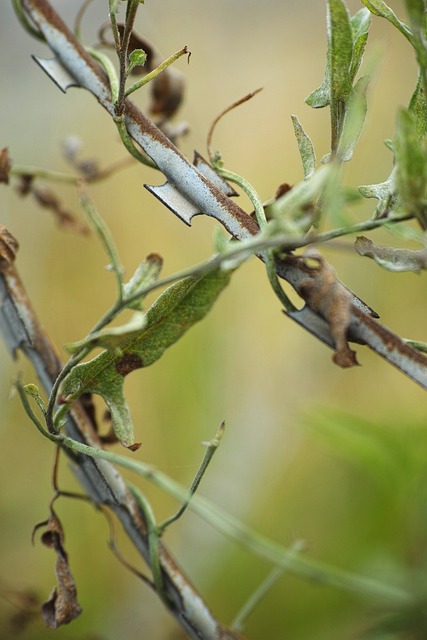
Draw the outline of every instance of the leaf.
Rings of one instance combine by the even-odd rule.
[[[414,114],[416,130],[419,139],[427,135],[427,104],[423,84],[423,78],[421,73],[419,73],[417,84],[416,88],[411,98],[408,110]]]
[[[60,520],[51,508],[51,514],[47,522],[41,524],[46,525],[46,529],[42,535],[41,540],[45,546],[54,550],[57,556],[55,571],[57,579],[57,585],[52,591],[48,601],[43,604],[41,611],[42,617],[48,628],[55,629],[62,625],[67,624],[79,616],[82,610],[77,600],[77,591],[74,580],[69,567],[68,561],[68,557],[63,545],[64,541],[64,533]],[[35,530],[41,525],[36,525]]]
[[[9,176],[12,164],[9,154],[8,148],[4,146],[4,148],[0,150],[0,183],[9,184]]]
[[[349,74],[352,82],[353,82],[360,67],[363,57],[368,37],[368,34],[371,22],[371,15],[368,9],[360,9],[355,15],[351,17],[350,21],[352,33],[353,47],[352,59]]]
[[[111,327],[92,333],[82,340],[64,345],[65,350],[72,355],[85,347],[89,347],[93,349],[97,347],[102,347],[110,350],[119,349],[124,337],[129,340],[132,336],[138,336],[145,326],[146,322],[145,314],[140,313],[135,313],[129,322],[118,327]]]
[[[413,271],[418,272],[423,269],[427,269],[427,248],[415,251],[406,249],[387,247],[377,245],[371,240],[363,236],[358,236],[354,245],[355,249],[359,255],[368,257],[375,260],[379,265],[388,270],[397,272],[408,271]]]
[[[327,27],[328,38],[326,70],[322,85],[308,96],[306,103],[314,108],[319,108],[330,105],[331,121],[331,151],[335,153],[340,139],[347,108],[347,104],[353,92],[352,84],[363,57],[369,25],[369,20],[365,11],[359,12],[351,19],[344,0],[328,0]]]
[[[397,132],[394,147],[396,162],[396,189],[402,207],[410,214],[415,216],[423,229],[427,230],[427,165],[426,158],[427,148],[425,139],[420,140],[417,130],[417,125],[414,113],[405,109],[401,109],[398,115]]]
[[[133,447],[134,437],[129,411],[123,395],[123,384],[125,376],[137,369],[151,365],[159,359],[165,351],[184,335],[188,329],[207,315],[220,293],[227,286],[232,274],[219,269],[207,275],[187,278],[169,287],[148,310],[145,317],[145,327],[136,334],[124,335],[115,345],[114,350],[106,350],[88,362],[77,365],[65,379],[62,391],[64,401],[75,401],[82,393],[89,392],[102,396],[111,413],[113,428],[120,442],[127,447]]]
[[[367,107],[366,92],[369,80],[369,76],[362,76],[356,84],[354,92],[348,104],[344,118],[342,134],[339,143],[337,154],[341,161],[349,161],[352,157],[355,148],[363,130],[367,111]]]
[[[311,139],[309,137],[305,132],[296,115],[291,115],[292,121],[302,162],[305,180],[313,174],[316,167],[316,157]]]
[[[396,15],[388,5],[382,0],[362,0],[363,4],[367,7],[372,14],[382,17],[389,21],[394,26],[413,44],[413,36],[411,31],[409,27],[403,22],[398,19]]]
[[[353,298],[351,293],[339,282],[331,265],[314,249],[309,249],[302,258],[307,275],[307,279],[301,281],[298,288],[298,292],[312,310],[322,316],[328,323],[330,331],[335,343],[335,353],[333,357],[333,362],[344,369],[358,365],[355,352],[349,348],[347,337],[347,331],[350,324]]]
[[[131,278],[127,283],[123,284],[122,289],[123,298],[127,300],[131,298],[135,298],[126,305],[127,307],[132,309],[141,310],[142,306],[141,303],[146,294],[142,293],[138,296],[138,291],[142,291],[147,287],[156,282],[160,274],[163,263],[163,259],[160,255],[152,253],[148,255],[144,261],[138,266]]]
[[[389,178],[384,182],[375,184],[359,186],[358,190],[363,197],[368,198],[374,198],[378,199],[378,203],[375,212],[374,218],[381,218],[387,216],[396,205],[396,199],[394,191],[394,170]]]
[[[142,67],[145,65],[147,58],[146,52],[142,49],[135,49],[130,52],[129,57],[129,64],[127,69],[127,73],[131,73],[136,67]]]

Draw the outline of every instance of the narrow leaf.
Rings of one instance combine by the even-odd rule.
[[[220,293],[227,286],[232,273],[218,270],[207,275],[187,278],[169,287],[147,311],[145,327],[135,335],[125,336],[115,344],[114,350],[106,350],[88,362],[77,365],[65,380],[62,391],[64,401],[72,401],[78,398],[82,393],[91,392],[102,396],[111,412],[114,431],[123,445],[129,447],[133,447],[133,429],[128,409],[123,394],[124,377],[136,369],[149,366],[158,360],[164,352],[185,334],[187,330],[207,315]]]
[[[356,84],[354,92],[348,104],[344,118],[342,135],[339,143],[337,155],[343,161],[347,161],[351,159],[357,143],[363,130],[367,111],[367,105],[366,92],[369,80],[369,76],[362,76]]]
[[[419,138],[426,136],[427,132],[427,104],[424,89],[423,77],[420,72],[418,79],[416,88],[410,100],[409,109],[414,115],[415,121],[416,131]]]
[[[420,140],[417,130],[416,118],[411,111],[403,109],[399,112],[396,138],[394,146],[396,161],[396,188],[403,208],[410,214],[415,216],[423,229],[427,229],[427,178],[426,145],[424,139]]]
[[[313,174],[316,167],[316,157],[311,139],[309,137],[305,132],[296,115],[291,115],[292,121],[302,162],[305,180]]]
[[[352,59],[349,73],[352,83],[362,62],[365,49],[368,37],[368,34],[371,22],[371,15],[368,9],[361,9],[353,16],[352,16],[350,21],[353,41],[353,48]]]
[[[145,260],[137,268],[129,281],[122,285],[123,300],[127,300],[132,299],[126,306],[133,309],[140,310],[142,307],[141,303],[144,296],[145,298],[144,289],[157,281],[163,264],[163,260],[161,256],[153,253],[148,255]],[[140,296],[137,295],[139,290],[142,292]]]

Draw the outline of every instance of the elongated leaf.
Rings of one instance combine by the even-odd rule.
[[[355,242],[355,249],[360,255],[368,257],[375,260],[379,265],[388,270],[397,272],[410,271],[418,272],[423,269],[427,269],[427,248],[415,251],[410,250],[377,245],[371,240],[363,236],[359,236]]]
[[[416,119],[412,111],[404,109],[399,112],[396,138],[394,146],[396,161],[396,188],[403,208],[409,213],[415,216],[423,229],[427,229],[427,177],[426,146],[425,139],[420,139],[418,135]]]
[[[328,39],[326,72],[322,85],[308,96],[306,103],[314,108],[320,108],[330,104],[331,108],[340,101],[345,101],[351,92],[351,82],[349,72],[351,64],[353,51],[352,32],[348,10],[342,0],[328,0],[327,27]]]
[[[314,172],[316,167],[316,157],[311,139],[309,137],[305,132],[296,115],[291,115],[292,121],[303,166],[304,176],[307,180]]]
[[[351,159],[357,143],[363,130],[367,111],[367,105],[366,92],[369,80],[369,77],[363,75],[356,84],[354,92],[348,104],[348,108],[345,114],[342,133],[338,148],[338,157],[343,161],[347,161]]]
[[[352,59],[349,74],[352,82],[353,82],[362,62],[365,49],[368,37],[369,28],[371,23],[371,15],[368,9],[361,9],[353,16],[350,21],[352,33],[353,45]]]
[[[416,131],[419,138],[421,138],[427,134],[427,104],[424,90],[424,86],[422,74],[420,72],[416,88],[410,100],[409,109],[414,115],[415,119]]]
[[[82,393],[91,392],[102,396],[111,412],[113,427],[118,438],[124,446],[132,448],[134,440],[133,429],[128,408],[123,395],[123,387],[124,377],[136,369],[149,366],[158,360],[168,348],[172,345],[196,323],[205,317],[221,292],[227,286],[232,273],[218,270],[205,276],[187,278],[169,287],[146,312],[144,328],[136,334],[132,330],[128,336],[125,332],[119,340],[114,340],[114,349],[105,351],[88,362],[80,364],[74,368],[64,382],[62,393],[65,401],[72,401],[78,398]]]

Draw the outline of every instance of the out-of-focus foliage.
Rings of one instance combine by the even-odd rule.
[[[402,586],[417,594],[419,608],[391,610],[384,604],[284,575],[249,619],[246,633],[252,639],[337,640],[370,637],[380,640],[399,640],[405,629],[421,640],[427,633],[424,619],[426,502],[425,453],[425,400],[422,390],[374,356],[362,350],[360,368],[343,372],[332,365],[327,349],[284,319],[266,284],[263,267],[254,260],[239,271],[209,317],[153,367],[135,374],[125,385],[143,458],[188,485],[202,456],[199,441],[211,438],[222,418],[227,422],[226,434],[200,491],[261,531],[286,545],[303,538],[307,553],[332,564]],[[215,139],[228,165],[247,177],[266,200],[281,182],[296,183],[304,177],[290,117],[296,112],[320,156],[331,148],[328,114],[304,107],[304,100],[323,76],[325,52],[324,4],[315,0],[216,3],[182,0],[173,8],[161,0],[145,4],[138,29],[166,54],[187,43],[192,52],[191,65],[178,64],[186,79],[186,100],[181,113],[192,129],[182,143],[185,153],[204,146],[209,123],[221,109],[257,86],[264,85],[264,93],[222,122]],[[17,369],[0,345],[2,393],[0,475],[1,487],[0,636],[44,639],[46,632],[37,617],[21,613],[35,611],[52,585],[50,557],[39,543],[32,547],[30,540],[33,524],[48,515],[52,450],[29,425],[16,399],[8,400],[9,381]],[[29,53],[45,54],[45,49],[22,32],[6,1],[0,8],[2,98],[0,102],[0,147],[7,146],[14,162],[67,170],[60,148],[65,134],[80,135],[88,154],[106,164],[124,156],[115,131],[88,95],[71,90],[65,99],[29,60]],[[55,228],[46,211],[1,186],[2,220],[19,239],[18,266],[42,321],[59,346],[81,337],[113,301],[113,277],[103,270],[105,258],[94,238],[70,236]],[[114,560],[107,549],[108,525],[90,506],[65,499],[56,505],[66,532],[66,545],[84,613],[71,627],[55,631],[57,638],[105,639],[146,637],[155,640],[183,637],[146,587]],[[92,187],[95,199],[113,232],[129,274],[151,250],[162,253],[168,273],[210,256],[212,223],[206,219],[195,220],[190,231],[142,189],[142,183],[154,179],[147,168],[134,167]],[[392,170],[392,155],[382,140],[395,138],[397,107],[409,104],[418,79],[415,57],[409,42],[388,21],[373,17],[370,38],[381,46],[380,63],[367,97],[367,125],[351,162],[344,170],[346,183],[372,185],[375,198]],[[230,620],[271,568],[222,538],[189,513],[167,535],[167,541],[221,620]],[[342,280],[379,312],[383,321],[403,336],[425,338],[425,305],[420,280],[412,273],[390,274],[349,251],[338,253],[339,245],[328,250]],[[105,2],[94,1],[83,26],[88,42],[105,16]],[[170,514],[177,505],[147,485],[145,489],[160,519]],[[63,205],[79,215],[78,201],[68,186],[58,188]],[[54,4],[67,19],[75,14],[75,4],[60,0]],[[64,462],[60,471],[63,488],[77,488]],[[117,531],[124,555],[138,564],[135,552]],[[404,3],[389,1],[390,8],[404,20]],[[368,199],[361,206],[360,220],[376,207]],[[417,93],[411,102],[412,113],[424,106]],[[398,126],[415,126],[406,110]],[[24,380],[33,379],[28,366],[20,359]],[[347,2],[353,14],[361,8],[360,1]],[[357,56],[349,59],[349,74],[357,68]],[[390,242],[384,232],[377,242]]]

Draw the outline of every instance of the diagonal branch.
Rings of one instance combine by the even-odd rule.
[[[45,390],[49,395],[53,383],[61,369],[61,363],[56,349],[39,323],[13,262],[17,244],[5,228],[0,227],[0,330],[7,345],[14,358],[20,350],[31,362]],[[90,498],[96,504],[105,505],[113,511],[143,559],[150,565],[148,528],[143,512],[117,469],[107,461],[78,454],[63,448],[71,460],[74,472]],[[242,636],[232,631],[217,621],[201,597],[169,553],[164,544],[160,541],[159,552],[163,583],[166,595],[163,602],[190,638],[208,640],[243,640]],[[91,446],[102,447],[94,426],[83,405],[77,401],[73,406],[64,429],[71,438]],[[9,249],[7,253],[3,250],[6,245]]]
[[[161,186],[147,186],[149,190],[186,223],[190,224],[193,216],[201,213],[215,218],[238,240],[248,240],[259,233],[259,225],[218,186],[212,182],[212,168],[207,169],[200,161],[196,168],[157,127],[130,101],[126,100],[124,104],[123,121],[126,131],[139,145],[169,181]],[[78,41],[52,8],[48,0],[21,0],[22,4],[32,21],[36,24],[55,56],[53,60],[36,60],[63,91],[69,86],[79,86],[91,92],[105,109],[117,120],[109,82],[106,74]],[[343,338],[368,346],[427,390],[427,358],[373,318],[372,310],[349,291],[352,298]],[[305,307],[301,311],[291,312],[287,314],[304,328],[332,348],[337,348],[336,339],[327,316],[307,299]],[[276,259],[276,269],[279,276],[284,279],[300,294],[307,283],[307,271],[303,259],[290,255]]]

